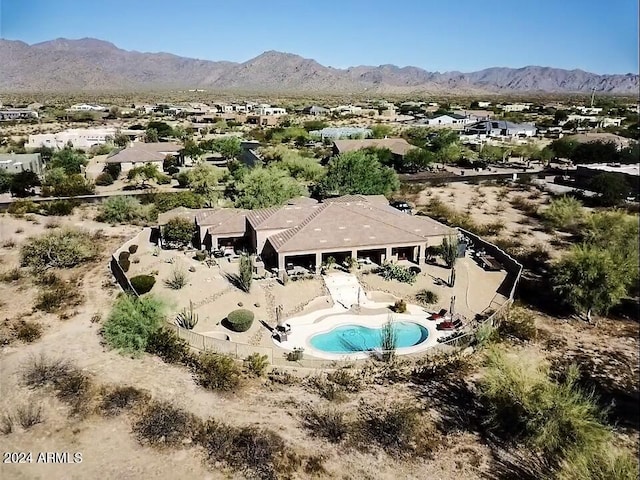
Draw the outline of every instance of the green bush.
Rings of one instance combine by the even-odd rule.
[[[164,282],[165,286],[172,289],[177,290],[181,289],[188,284],[188,275],[186,271],[180,267],[174,267],[170,275]]]
[[[131,278],[130,281],[131,285],[135,291],[138,295],[142,295],[150,291],[153,287],[156,281],[154,276],[150,275],[139,275]]]
[[[137,355],[146,349],[152,335],[159,329],[164,317],[164,304],[152,295],[141,298],[126,294],[118,297],[102,329],[102,334],[106,341],[111,347],[126,353]]]
[[[97,255],[99,242],[97,242],[95,237],[84,231],[75,229],[64,229],[51,232],[36,237],[32,237],[21,247],[21,265],[34,268],[36,270],[43,270],[47,268],[71,268],[91,260]]]
[[[100,204],[98,213],[96,220],[102,222],[115,224],[122,223],[131,223],[149,221],[153,220],[154,216],[153,210],[149,207],[143,207],[138,200],[132,197],[124,196],[114,196],[109,198]]]
[[[60,280],[43,288],[38,295],[34,307],[36,310],[40,310],[51,313],[60,311],[64,309],[76,306],[81,304],[83,300],[83,296],[79,290],[79,285],[74,282],[68,282]]]
[[[177,217],[168,221],[167,224],[162,227],[162,235],[165,242],[169,244],[176,244],[180,246],[188,246],[193,239],[195,228],[193,221]]]
[[[118,257],[118,262],[122,268],[125,273],[129,271],[130,265],[130,253],[127,251],[121,251]]]
[[[77,205],[76,201],[62,200],[55,200],[57,201],[48,202],[43,205],[43,211],[46,215],[59,216],[64,216],[71,215],[74,209]]]
[[[572,197],[563,196],[552,200],[547,208],[540,213],[544,222],[551,227],[568,232],[577,232],[581,225],[583,224],[586,213],[580,201]]]
[[[413,284],[416,279],[417,274],[404,267],[393,263],[384,263],[380,268],[379,273],[386,281],[395,280],[404,283]]]
[[[202,250],[203,251],[197,251],[195,254],[195,259],[199,261],[203,261],[208,257],[208,253],[206,251]]]
[[[156,177],[156,182],[160,185],[170,184],[172,180],[170,176],[165,174],[159,173]]]
[[[251,311],[244,309],[238,309],[233,311],[228,314],[227,319],[229,324],[229,328],[233,331],[238,332],[244,332],[250,329],[252,325],[254,319],[254,315]]]
[[[12,202],[9,206],[7,212],[12,215],[21,216],[27,214],[36,214],[40,212],[40,206],[36,203],[30,200],[24,200],[20,199]]]
[[[147,352],[158,356],[164,361],[168,363],[188,363],[191,355],[187,342],[181,338],[174,332],[166,328],[161,328],[151,333],[149,337],[146,348]]]
[[[206,352],[199,355],[194,368],[196,378],[199,384],[205,388],[223,391],[230,391],[236,389],[240,384],[240,370],[235,360],[228,356],[212,352]]]
[[[499,326],[499,334],[515,338],[520,340],[527,341],[535,340],[537,336],[537,329],[535,325],[535,318],[531,312],[520,307],[512,307],[506,316],[502,320]]]
[[[112,185],[115,181],[113,177],[107,172],[103,172],[96,177],[95,184],[99,186],[105,186]]]
[[[258,353],[253,353],[244,359],[243,363],[247,372],[254,376],[258,377],[263,376],[265,372],[269,365],[268,359],[267,355],[262,355]]]
[[[392,308],[393,311],[397,313],[405,313],[407,310],[407,306],[406,302],[402,299],[400,299],[395,302]]]
[[[133,244],[128,247],[128,251],[130,254],[134,254],[136,253],[138,249],[138,245],[134,244]]]

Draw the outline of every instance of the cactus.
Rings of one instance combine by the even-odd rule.
[[[190,301],[190,305],[188,311],[186,308],[180,313],[176,316],[175,323],[179,326],[186,329],[192,330],[198,322],[198,315],[194,312],[193,303],[194,302]]]

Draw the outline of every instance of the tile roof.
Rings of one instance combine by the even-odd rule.
[[[415,148],[415,147],[402,138],[386,138],[384,139],[373,139],[351,140],[335,140],[334,144],[340,153],[360,150],[364,148],[388,148],[393,154],[404,156],[409,151]]]
[[[136,142],[129,147],[118,150],[109,155],[105,161],[107,163],[138,163],[157,162],[162,161],[166,158],[167,154],[178,152],[183,148],[180,145],[169,142],[146,143]]]
[[[286,229],[294,227],[300,224],[316,210],[320,210],[325,207],[322,203],[312,205],[291,205],[251,211],[247,215],[247,219],[255,230]]]
[[[340,249],[349,250],[368,246],[373,247],[395,244],[423,243],[428,237],[454,234],[454,230],[428,217],[408,215],[389,206],[364,201],[351,203],[339,202],[324,203],[324,208],[315,210],[297,226],[267,238],[277,253],[313,251],[319,249]]]
[[[215,210],[210,208],[200,209],[192,209],[181,206],[160,214],[159,213],[157,221],[158,225],[164,225],[170,220],[177,217],[183,218],[191,220],[199,215],[208,214]]]
[[[213,235],[235,234],[244,233],[246,229],[246,219],[247,211],[242,209],[220,209],[207,212],[203,212],[196,215],[196,224],[201,227],[206,227],[206,231]]]

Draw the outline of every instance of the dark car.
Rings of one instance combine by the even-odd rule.
[[[405,201],[394,201],[390,203],[390,206],[399,210],[405,213],[411,213],[412,210],[410,205]]]

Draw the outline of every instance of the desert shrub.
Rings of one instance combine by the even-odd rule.
[[[131,278],[130,281],[131,285],[135,291],[138,295],[142,295],[148,292],[152,289],[155,284],[155,277],[151,275],[139,275]]]
[[[283,439],[273,431],[251,426],[236,428],[211,420],[203,427],[199,436],[199,443],[204,447],[211,462],[223,462],[236,469],[241,470],[252,478],[258,478],[266,480],[275,480],[279,475],[290,473],[294,462],[293,455],[289,452]]]
[[[570,368],[565,380],[561,383],[553,382],[549,376],[548,366],[540,361],[516,357],[509,357],[499,349],[494,348],[487,353],[487,371],[480,383],[481,398],[488,408],[488,426],[501,434],[522,439],[548,457],[558,459],[574,448],[581,449],[605,442],[608,438],[609,432],[602,422],[603,416],[593,397],[577,388],[578,370],[574,367]]]
[[[57,216],[64,216],[71,215],[74,209],[77,205],[76,201],[64,200],[58,200],[50,202],[44,203],[42,209],[44,214],[48,215]]]
[[[169,220],[162,228],[162,235],[164,242],[170,245],[187,246],[191,243],[195,229],[193,221],[177,217]]]
[[[150,207],[144,206],[136,199],[132,197],[122,196],[113,196],[101,203],[99,207],[99,212],[96,218],[97,221],[114,224],[125,223],[131,223],[149,221],[154,219],[154,213]]]
[[[406,302],[402,299],[400,299],[395,302],[392,308],[393,311],[397,313],[405,313],[407,310],[407,306]]]
[[[170,184],[172,180],[170,176],[165,174],[159,173],[156,177],[156,181],[159,185]]]
[[[22,377],[26,385],[30,387],[42,387],[48,384],[55,384],[61,378],[66,377],[73,368],[68,362],[60,359],[52,359],[43,354],[31,357],[26,364],[22,366]]]
[[[40,338],[42,334],[43,328],[39,323],[21,320],[15,329],[16,333],[16,337],[20,340],[26,343],[31,343]]]
[[[396,280],[400,282],[405,283],[413,284],[416,279],[416,273],[412,272],[407,268],[396,264],[390,263],[384,263],[380,268],[379,273],[384,279],[388,281],[392,280]]]
[[[34,307],[37,310],[41,310],[50,313],[56,312],[79,305],[83,302],[83,297],[80,291],[78,282],[58,280],[53,283],[42,288],[37,297]]]
[[[145,350],[152,334],[159,330],[164,314],[164,303],[152,296],[141,298],[131,295],[122,295],[116,301],[103,327],[102,334],[109,345],[123,352],[136,355]]]
[[[205,251],[197,251],[195,254],[195,259],[199,261],[204,261],[208,256],[207,252]]]
[[[356,373],[352,373],[349,369],[345,368],[341,368],[332,372],[327,373],[327,380],[342,387],[347,391],[353,393],[360,391],[362,387],[362,381],[360,377],[358,377]]]
[[[40,208],[38,204],[30,200],[24,200],[20,199],[12,202],[9,206],[7,210],[8,213],[17,216],[22,216],[26,214],[36,214],[40,212]]]
[[[115,180],[114,179],[108,172],[103,172],[97,176],[95,180],[95,184],[99,186],[108,186],[113,184]]]
[[[129,260],[131,255],[130,252],[126,251],[123,251],[119,253],[118,258],[119,262],[121,262],[125,260]]]
[[[188,440],[192,438],[197,428],[197,422],[189,413],[166,402],[152,402],[134,425],[133,430],[140,442],[152,445],[179,445],[184,440]]]
[[[134,244],[133,244],[128,247],[128,251],[130,254],[134,254],[136,253],[138,249],[138,245]]]
[[[437,303],[439,299],[438,295],[434,292],[426,289],[421,289],[416,293],[415,297],[416,301],[422,305],[429,306],[427,305],[432,305]]]
[[[571,452],[565,460],[557,473],[558,480],[572,480],[576,479],[585,480],[637,480],[640,475],[638,464],[638,460],[635,454],[627,450],[608,445],[607,447],[575,451]]]
[[[269,365],[268,358],[266,355],[262,355],[258,353],[253,353],[245,358],[243,362],[245,368],[248,373],[254,376],[258,377],[263,376],[265,372]]]
[[[498,235],[505,229],[505,225],[503,221],[499,220],[497,221],[485,224],[478,228],[480,229],[479,235]]]
[[[136,388],[131,386],[117,386],[112,389],[108,390],[104,393],[101,401],[99,407],[103,415],[110,416],[114,416],[120,414],[122,411],[130,409],[135,405],[144,400],[148,400],[148,395]]]
[[[333,409],[321,409],[305,408],[301,415],[302,425],[313,433],[314,436],[319,436],[325,438],[333,443],[338,443],[345,439],[350,432],[351,426],[347,421],[343,412]]]
[[[16,413],[16,417],[21,426],[26,430],[37,424],[42,422],[42,406],[31,401],[30,402],[17,408]]]
[[[253,275],[253,260],[251,256],[247,255],[243,255],[240,259],[239,270],[239,274],[240,284],[242,288],[245,292],[249,292],[251,286]]]
[[[584,222],[585,216],[585,211],[580,201],[572,197],[564,196],[552,200],[547,208],[540,212],[545,223],[554,228],[570,232],[576,232]]]
[[[7,413],[3,413],[0,419],[0,433],[7,435],[13,432],[14,428],[14,421],[11,415]]]
[[[198,383],[205,388],[223,391],[230,391],[236,389],[240,384],[240,370],[236,362],[229,356],[211,352],[205,352],[198,356],[195,368],[195,373]]]
[[[431,423],[422,417],[420,411],[415,407],[398,402],[391,404],[387,407],[364,403],[359,404],[358,413],[357,434],[362,445],[376,444],[392,455],[398,457],[429,454],[439,442]]]
[[[90,378],[85,374],[76,368],[72,368],[67,374],[58,378],[54,385],[56,392],[56,396],[62,401],[68,404],[71,408],[71,413],[75,415],[83,414],[87,413],[91,399],[91,395],[92,383]]]
[[[122,168],[121,164],[115,163],[106,163],[103,172],[108,173],[114,180],[118,178],[122,170]]]
[[[167,328],[160,328],[150,334],[146,347],[147,352],[158,356],[164,361],[168,363],[186,363],[189,359],[191,355],[187,342],[181,338],[174,332]]]
[[[4,248],[10,249],[15,247],[16,246],[16,242],[15,240],[10,238],[4,241],[1,246]]]
[[[252,325],[254,319],[254,315],[251,311],[244,309],[238,309],[233,311],[228,314],[227,319],[229,324],[229,328],[233,331],[238,332],[244,332],[248,330]]]
[[[165,279],[164,284],[168,287],[172,289],[177,290],[181,289],[188,284],[188,276],[187,272],[183,269],[179,267],[174,267],[171,272],[169,278]]]
[[[299,361],[303,359],[304,352],[304,348],[302,347],[295,347],[294,349],[286,354],[286,359],[289,361]]]
[[[531,312],[521,307],[512,307],[507,314],[502,320],[499,326],[499,332],[500,334],[526,341],[534,340],[537,336],[537,329],[535,325],[535,318]]]
[[[321,397],[327,400],[338,403],[348,400],[346,388],[333,382],[327,381],[326,377],[319,375],[310,378],[310,385],[316,392]]]
[[[98,254],[98,243],[95,237],[84,231],[75,229],[64,229],[62,230],[49,232],[36,237],[29,238],[21,247],[21,265],[34,268],[36,270],[43,270],[49,268],[71,268],[91,260]]]
[[[0,273],[0,281],[9,283],[17,281],[21,279],[22,277],[22,271],[18,268],[16,267]]]
[[[516,209],[521,211],[525,214],[529,216],[534,217],[538,215],[538,209],[537,205],[533,202],[526,200],[522,195],[517,195],[512,198],[510,202],[511,206]]]

